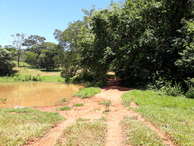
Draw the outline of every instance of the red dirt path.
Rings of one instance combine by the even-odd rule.
[[[137,119],[147,124],[149,128],[153,130],[160,136],[163,141],[163,143],[170,146],[174,146],[174,145],[165,134],[164,132],[163,132],[152,124],[146,121],[147,120],[139,115],[139,114],[132,111],[127,110],[127,108],[123,106],[121,96],[122,94],[131,90],[133,90],[130,88],[122,87],[119,82],[119,80],[117,80],[113,79],[113,80],[108,81],[106,85],[102,88],[101,87],[102,92],[98,94],[91,98],[81,99],[77,97],[76,97],[69,101],[68,106],[72,106],[72,110],[68,111],[59,111],[59,113],[67,118],[68,119],[58,124],[53,128],[43,137],[28,144],[28,146],[53,146],[60,137],[60,136],[65,128],[70,125],[74,123],[78,118],[97,119],[101,118],[103,116],[108,119],[107,124],[108,129],[106,135],[106,141],[105,145],[108,146],[120,146],[124,145],[123,143],[125,140],[125,135],[120,125],[118,124],[126,117],[130,117],[137,116]],[[97,103],[100,101],[102,102],[104,100],[111,100],[112,104],[109,109],[111,111],[107,114],[103,114],[104,109],[106,108],[102,105]],[[44,111],[54,112],[57,107],[44,107],[40,108],[35,108]],[[85,105],[82,107],[77,107],[73,106],[74,104],[75,103],[82,103]],[[131,103],[131,106],[137,107],[136,103]]]

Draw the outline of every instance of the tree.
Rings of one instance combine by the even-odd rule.
[[[46,39],[47,38],[36,35],[31,35],[27,38],[26,38],[22,44],[23,46],[27,46],[27,48],[29,48],[36,44],[40,44],[44,42]]]
[[[54,58],[57,54],[57,50],[58,46],[54,43],[48,42],[42,42],[44,43],[40,44],[41,49],[41,53],[38,57],[38,64],[40,68],[46,68],[46,70],[50,70],[55,68],[56,66],[56,65],[53,59],[54,59]]]
[[[38,54],[37,54],[33,52],[25,52],[25,61],[31,65],[32,67],[36,67],[37,64]]]
[[[178,66],[175,65],[177,60],[181,58],[181,52],[187,48],[185,47],[191,46],[192,37],[186,37],[187,35],[182,29],[188,27],[182,22],[192,19],[193,21],[193,3],[189,0],[179,0],[181,1],[173,0],[154,0],[150,1],[142,0],[127,0],[124,6],[122,5],[112,3],[108,9],[100,10],[93,13],[90,24],[92,29],[87,31],[79,42],[80,46],[80,56],[81,64],[87,67],[96,74],[101,74],[101,76],[111,69],[115,71],[117,76],[121,78],[129,85],[144,85],[158,79],[160,76],[165,79],[179,82],[187,76],[183,70],[178,70]]]
[[[0,75],[4,75],[9,74],[9,76],[12,72],[12,68],[14,67],[14,64],[10,62],[12,59],[11,52],[7,51],[5,48],[1,48],[0,46]]]
[[[55,56],[54,59],[57,63],[61,65],[63,72],[62,70],[61,76],[67,79],[67,80],[75,75],[77,71],[79,68],[79,63],[77,59],[78,53],[79,55],[78,48],[78,43],[80,36],[79,37],[82,27],[86,27],[88,25],[84,22],[79,20],[74,22],[69,22],[67,30],[61,31],[57,29],[56,29],[54,33],[55,39],[57,39],[59,43],[60,48],[58,51],[60,52],[59,56]]]
[[[17,33],[16,35],[10,35],[13,37],[14,41],[12,43],[15,48],[16,48],[17,52],[18,60],[17,58],[18,62],[18,68],[20,65],[19,64],[21,55],[22,53],[22,43],[24,42],[25,38],[25,34],[21,33],[22,34]]]

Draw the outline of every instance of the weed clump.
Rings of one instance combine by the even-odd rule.
[[[83,103],[75,103],[74,106],[83,106]]]
[[[71,107],[67,106],[65,106],[63,107],[57,108],[56,111],[64,111],[71,110]]]
[[[65,98],[62,98],[60,101],[55,103],[55,106],[60,105],[64,105],[69,101]]]

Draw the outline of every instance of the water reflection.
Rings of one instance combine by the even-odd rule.
[[[75,92],[84,87],[85,86],[77,85],[71,85],[63,83],[48,83],[36,82],[37,83],[28,82],[16,83],[0,83],[0,98],[4,99],[8,99],[3,103],[0,99],[0,107],[12,108],[13,107],[21,107],[23,106],[27,107],[40,106],[52,106],[56,104],[54,103],[60,100],[60,99],[65,98],[70,99]]]

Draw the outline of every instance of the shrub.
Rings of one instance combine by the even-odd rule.
[[[176,96],[181,95],[183,94],[182,89],[182,87],[179,82],[177,85],[176,81],[174,85],[173,86],[172,81],[166,81],[161,78],[160,77],[158,81],[157,79],[153,85],[151,84],[148,85],[148,89],[161,92],[167,95],[172,96]]]
[[[188,98],[194,98],[194,88],[190,88],[186,93],[185,96]]]

